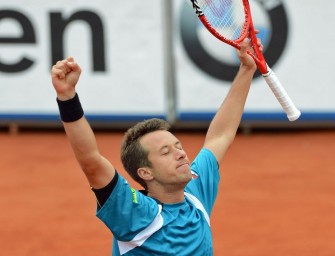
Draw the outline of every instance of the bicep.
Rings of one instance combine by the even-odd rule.
[[[116,172],[114,167],[107,159],[100,155],[99,159],[86,166],[81,166],[84,172],[91,187],[97,189],[105,187],[112,180],[115,175]]]
[[[206,148],[210,150],[212,152],[216,159],[219,165],[220,165],[226,153],[230,146],[232,141],[229,137],[225,136],[220,136],[222,137],[210,138],[206,138],[204,145],[204,148]]]

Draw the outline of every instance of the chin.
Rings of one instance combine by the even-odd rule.
[[[191,180],[192,180],[192,175],[190,171],[185,177],[185,181],[188,182]]]

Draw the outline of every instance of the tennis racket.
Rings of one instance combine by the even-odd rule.
[[[248,51],[248,54],[253,58],[264,78],[282,107],[290,121],[295,121],[300,117],[301,113],[296,107],[277,77],[267,64],[262,53],[257,46],[257,39],[252,19],[250,7],[248,0],[190,0],[194,9],[196,14],[207,30],[218,39],[240,50],[240,43],[248,36],[251,40],[251,45],[255,51],[253,52]]]

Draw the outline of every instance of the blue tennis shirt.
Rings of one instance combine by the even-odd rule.
[[[113,233],[113,248],[112,255],[115,256],[123,255],[128,256],[169,255],[180,256],[205,256],[213,255],[212,240],[212,236],[210,228],[210,215],[218,192],[219,174],[219,168],[215,156],[207,149],[203,148],[192,163],[191,168],[193,174],[193,178],[188,184],[185,189],[185,197],[183,202],[174,204],[162,204],[151,198],[132,188],[124,178],[120,176],[114,189],[110,196],[102,208],[98,210],[97,215]]]

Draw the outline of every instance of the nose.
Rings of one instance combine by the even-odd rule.
[[[178,159],[182,159],[186,157],[186,152],[182,149],[176,149],[176,158]]]

